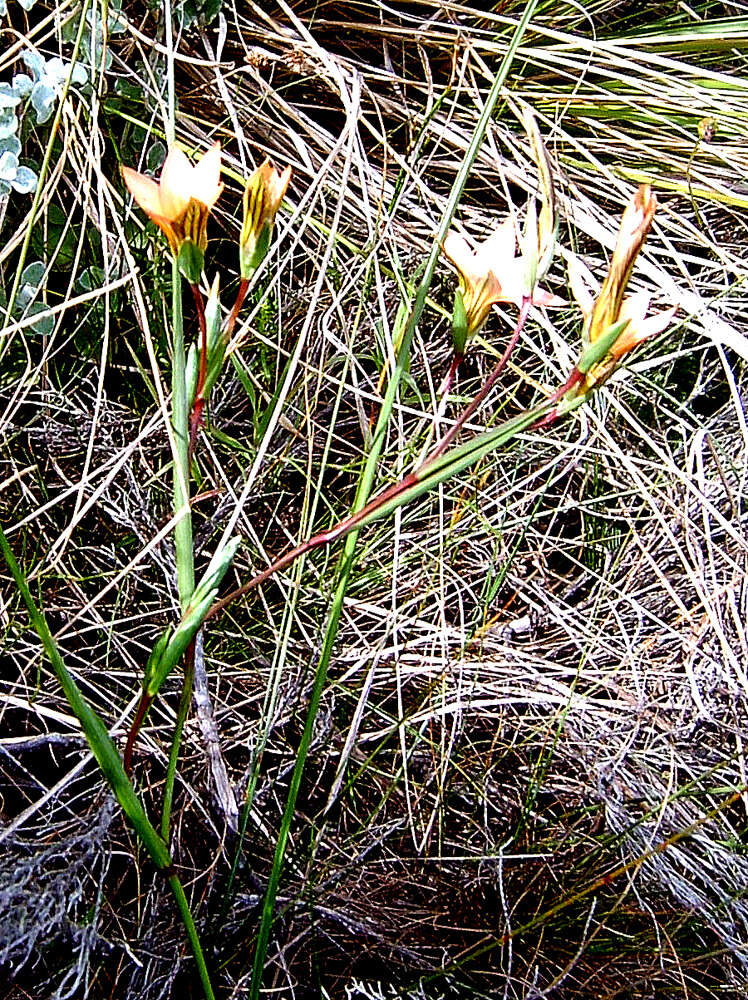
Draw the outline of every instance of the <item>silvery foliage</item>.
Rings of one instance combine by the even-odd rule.
[[[68,75],[72,85],[82,87],[88,82],[88,72],[80,62],[72,65],[58,56],[47,59],[38,51],[28,49],[21,56],[29,71],[15,74],[11,83],[0,82],[0,195],[8,195],[12,189],[20,193],[32,193],[36,188],[37,176],[30,167],[20,164],[21,143],[18,136],[20,120],[29,109],[33,111],[37,126],[46,123],[53,115]],[[84,40],[84,54],[93,57],[103,44],[103,31],[93,12],[89,11]],[[120,31],[116,9],[110,18],[110,31]],[[17,0],[25,10],[30,10],[37,0]],[[0,17],[7,12],[7,0],[0,0]]]
[[[47,59],[38,51],[29,49],[21,56],[30,73],[21,72],[13,76],[12,83],[0,82],[0,196],[9,194],[12,189],[20,193],[31,193],[36,189],[37,177],[32,169],[19,163],[21,145],[18,135],[21,114],[30,108],[34,113],[37,126],[46,123],[53,115],[68,75],[73,86],[83,87],[88,83],[89,74],[81,61],[72,65],[58,56]],[[112,56],[108,49],[104,51],[105,34],[102,19],[97,9],[89,9],[86,15],[86,23],[81,40],[81,56],[84,62],[99,67],[104,52],[104,69],[110,68]],[[121,0],[110,0],[106,34],[122,33],[126,28],[120,17]],[[34,6],[37,0],[17,0],[27,12]],[[7,14],[7,0],[0,0],[0,16]],[[74,18],[67,31],[75,30]]]
[[[101,898],[96,884],[108,863],[108,832],[114,813],[114,800],[108,796],[94,820],[65,837],[46,843],[41,839],[16,839],[5,843],[0,854],[0,965],[17,973],[25,966],[35,967],[51,954],[55,956],[56,998],[70,997],[87,978],[91,952],[102,945],[97,932],[99,910]],[[66,953],[69,961],[58,961]]]
[[[38,315],[38,319],[29,327],[29,332],[42,335],[50,335],[54,327],[54,316],[49,314],[48,306],[36,299],[44,289],[47,272],[45,265],[40,261],[34,261],[26,266],[22,273],[14,309],[14,316],[19,319]]]
[[[1,82],[0,87],[0,194],[8,194],[11,188],[21,193],[29,193],[35,189],[37,180],[36,175],[30,168],[19,164],[19,157],[21,150],[21,144],[16,134],[19,124],[16,109],[23,99],[8,82]]]
[[[33,79],[26,74],[19,74],[13,78],[13,83],[28,100],[36,115],[36,124],[43,124],[52,116],[57,99],[61,96],[64,83],[70,72],[72,85],[83,86],[88,82],[88,74],[84,66],[77,62],[70,71],[70,64],[59,57],[45,58],[37,51],[28,50],[21,56],[31,72]]]

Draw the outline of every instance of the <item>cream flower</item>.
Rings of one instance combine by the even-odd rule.
[[[621,314],[624,293],[635,261],[646,239],[653,220],[657,205],[657,200],[649,185],[641,185],[624,210],[615,247],[608,272],[601,291],[586,319],[586,327],[590,342],[594,343],[611,326],[624,318]]]
[[[677,310],[677,305],[648,316],[652,296],[643,291],[624,297],[625,289],[636,257],[649,228],[656,200],[640,189],[624,213],[618,241],[607,278],[601,290],[588,269],[576,255],[569,255],[568,272],[571,291],[584,316],[588,340],[592,346],[614,326],[625,323],[613,342],[606,349],[600,344],[605,353],[586,371],[586,387],[601,384],[612,372],[621,358],[641,343],[659,333],[669,325]],[[640,211],[645,203],[649,207],[647,212]],[[596,299],[592,293],[600,290]]]
[[[169,151],[158,182],[126,166],[121,168],[124,181],[134,199],[143,210],[163,231],[175,256],[186,242],[190,242],[203,254],[207,245],[206,227],[209,214],[223,190],[223,185],[220,181],[221,156],[220,143],[216,142],[193,167],[183,150],[175,146]]]
[[[480,330],[486,321],[492,305],[502,302],[512,303],[520,307],[525,295],[525,266],[522,258],[515,257],[516,237],[514,220],[509,216],[476,251],[472,251],[466,240],[453,231],[448,232],[442,247],[444,254],[458,271],[467,322],[467,337],[471,336]],[[552,306],[565,305],[563,300],[542,289],[534,288],[531,302],[536,305]]]
[[[677,310],[677,306],[666,309],[647,317],[649,309],[651,298],[647,293],[637,293],[624,299],[619,316],[619,321],[628,320],[627,325],[611,347],[610,353],[613,358],[618,359],[633,349],[641,343],[663,331],[671,322]]]
[[[616,315],[612,317],[610,325],[626,321],[626,325],[609,349],[609,354],[617,360],[646,340],[663,331],[670,323],[677,310],[677,306],[666,309],[648,316],[652,296],[645,292],[638,292],[624,298]],[[573,297],[580,308],[587,324],[590,322],[597,301],[593,296],[592,291],[599,287],[586,266],[575,256],[570,256],[568,264],[569,283]],[[605,330],[597,330],[593,342],[598,339]]]

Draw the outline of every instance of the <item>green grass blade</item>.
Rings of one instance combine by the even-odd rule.
[[[102,720],[85,699],[76,682],[65,666],[44,615],[36,606],[23,574],[10,548],[4,532],[0,527],[0,548],[26,606],[32,623],[73,712],[80,723],[91,750],[125,815],[143,843],[157,868],[166,874],[192,947],[206,997],[210,1000],[214,997],[199,939],[185,894],[177,875],[173,872],[171,858],[167,845],[151,823],[125,771],[119,754]]]
[[[437,235],[432,248],[404,330],[396,365],[381,408],[367,459],[359,481],[353,511],[359,510],[366,504],[374,482],[377,465],[402,376],[406,368],[413,336],[424,307],[442,243],[460,200],[464,187],[518,47],[526,31],[538,0],[529,0],[498,70],[474,133],[452,188]],[[250,996],[251,1000],[258,1000],[282,867],[297,797],[313,732],[321,695],[326,682],[327,672],[337,634],[343,603],[354,558],[358,530],[348,536],[338,567],[338,580],[315,676],[304,728],[297,753],[295,766],[283,815],[264,901],[254,960]]]

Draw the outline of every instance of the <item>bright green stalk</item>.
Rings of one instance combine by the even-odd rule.
[[[185,355],[182,304],[182,280],[175,258],[172,262],[172,340],[173,348],[172,371],[172,421],[175,443],[173,485],[173,505],[175,514],[184,513],[174,528],[179,598],[182,613],[187,608],[194,589],[194,565],[191,514],[189,506],[190,491],[189,480],[189,402],[187,398],[185,374]]]
[[[174,52],[174,44],[172,30],[172,5],[171,0],[164,0],[165,41],[167,54],[167,120],[165,124],[165,130],[168,146],[171,147],[175,141],[176,95],[175,91]]]
[[[187,398],[182,303],[182,280],[176,259],[172,263],[172,323],[173,347],[172,370],[172,422],[175,440],[173,486],[173,504],[175,514],[186,511],[175,527],[174,533],[178,588],[181,612],[185,612],[194,591],[194,559],[191,514],[189,504],[189,402]],[[163,837],[168,842],[171,808],[177,764],[182,734],[190,702],[185,693],[188,688],[191,693],[194,673],[194,659],[189,650],[185,658],[183,688],[166,774],[161,829]]]
[[[74,714],[80,723],[94,757],[113,791],[126,817],[143,843],[156,866],[168,879],[192,948],[207,1000],[215,1000],[200,943],[188,903],[178,876],[173,871],[171,857],[166,843],[152,825],[125,771],[119,754],[102,720],[85,699],[74,679],[65,666],[45,617],[35,604],[23,574],[0,526],[0,548],[28,611],[32,624],[40,639],[54,671]]]
[[[189,417],[190,402],[187,398],[182,305],[182,287],[177,258],[172,261],[172,317],[173,331],[172,400],[172,420],[175,441],[173,498],[174,512],[178,513],[186,507],[186,513],[176,525],[174,536],[180,609],[184,614],[194,589],[194,559],[191,516],[189,505],[190,494]],[[183,686],[167,769],[161,827],[164,838],[168,842],[171,808],[177,764],[183,729],[188,711],[194,676],[194,659],[189,650],[185,660]],[[164,17],[166,53],[167,105],[166,138],[170,148],[175,142],[176,105],[174,43],[172,28],[172,0],[164,0]]]
[[[169,874],[168,880],[176,901],[191,945],[205,995],[207,1000],[215,1000],[215,998],[196,927],[190,911],[188,902],[179,878],[174,874]]]
[[[475,131],[454,184],[403,334],[396,365],[383,402],[365,465],[361,475],[353,507],[354,513],[365,506],[374,483],[377,465],[392,410],[409,356],[413,335],[424,306],[440,250],[486,130],[517,49],[528,26],[538,0],[529,0],[494,80]],[[305,724],[297,754],[264,901],[252,973],[250,1000],[258,1000],[282,866],[298,793],[313,732],[321,695],[326,682],[327,672],[337,634],[344,599],[353,562],[358,534],[358,529],[348,536],[338,567],[338,580],[327,625],[321,654],[316,671]]]
[[[162,806],[161,835],[168,844],[170,829],[170,821],[179,751],[184,727],[189,712],[194,686],[195,663],[194,665],[195,645],[193,640],[186,653],[184,660],[184,676],[177,711],[176,719],[165,780],[164,796]]]

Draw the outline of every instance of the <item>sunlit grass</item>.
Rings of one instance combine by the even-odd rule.
[[[743,363],[748,354],[745,322],[748,146],[747,14],[730,6],[599,3],[541,4],[507,82],[507,93],[533,106],[555,163],[563,242],[599,272],[611,252],[619,213],[637,183],[652,183],[662,205],[631,284],[680,309],[676,328],[648,347],[573,422],[523,440],[361,535],[292,820],[263,984],[289,996],[511,996],[725,995],[745,982],[747,928],[743,735],[746,697]],[[232,514],[245,541],[230,586],[348,512],[381,401],[381,371],[392,371],[395,315],[406,282],[413,288],[522,5],[498,4],[494,13],[461,5],[293,4],[271,8],[223,5],[227,34],[216,66],[217,23],[184,32],[176,64],[178,139],[191,150],[221,138],[229,160],[227,206],[211,225],[211,251],[225,276],[233,273],[241,177],[266,154],[295,173],[269,265],[237,327],[230,375],[217,391],[197,461],[194,518],[200,570]],[[132,715],[146,657],[176,601],[173,549],[161,533],[169,517],[169,455],[164,426],[169,366],[163,298],[170,280],[156,235],[127,205],[118,163],[155,170],[164,151],[165,58],[159,16],[126,10],[101,87],[74,87],[63,108],[25,262],[42,261],[46,275],[38,297],[53,328],[41,336],[18,314],[8,321],[2,352],[0,516],[74,675],[121,745]],[[3,570],[2,772],[4,865],[0,893],[0,959],[22,963],[18,985],[50,995],[64,982],[83,996],[181,997],[193,975],[163,881],[154,874],[107,800]],[[173,845],[220,992],[248,992],[258,920],[335,582],[337,551],[313,553],[209,628],[199,710],[188,723],[177,781]],[[413,464],[428,438],[448,362],[452,277],[440,264],[383,445],[374,484],[385,487]],[[457,216],[476,241],[536,189],[536,171],[515,113],[499,102]],[[577,311],[534,313],[501,388],[470,426],[491,427],[564,379],[579,351]],[[10,0],[8,21],[21,33],[1,57],[9,80],[26,45],[69,58],[71,5],[26,14]],[[147,803],[158,814],[178,691],[176,680],[145,724],[136,772]],[[476,393],[512,331],[511,311],[498,309],[462,369],[443,425]],[[1,262],[6,298],[16,276],[32,198],[13,193],[4,205]],[[216,789],[222,767],[238,811],[252,787],[244,848],[227,893],[236,848],[230,799]],[[40,166],[52,133],[31,120],[22,127],[25,161]],[[553,290],[569,298],[561,256],[549,275]],[[19,944],[15,913],[37,929]]]

